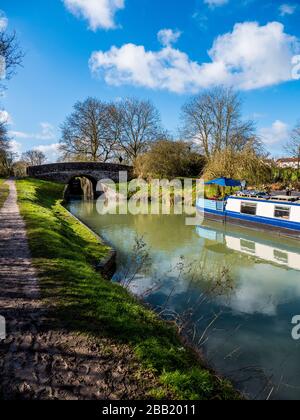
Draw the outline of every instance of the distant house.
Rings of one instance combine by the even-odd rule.
[[[278,159],[277,162],[276,161],[278,167],[283,168],[289,168],[298,169],[300,165],[299,164],[300,162],[298,158],[280,158],[282,159]]]
[[[265,165],[272,167],[276,165],[276,161],[273,159],[264,159],[263,162]]]

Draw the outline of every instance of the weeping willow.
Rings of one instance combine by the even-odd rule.
[[[263,157],[257,154],[255,150],[250,146],[245,148],[241,151],[237,152],[229,148],[219,152],[216,152],[207,164],[204,175],[205,179],[209,179],[221,177],[226,177],[240,179],[245,179],[250,184],[255,185],[259,185],[273,181],[272,180],[272,169],[271,165],[267,163]]]

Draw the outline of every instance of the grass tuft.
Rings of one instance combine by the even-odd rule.
[[[2,179],[0,179],[0,209],[2,208],[9,194],[9,189],[8,185],[4,183],[6,181]]]

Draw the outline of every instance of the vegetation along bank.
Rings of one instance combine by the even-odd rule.
[[[8,196],[9,189],[7,185],[6,186],[5,181],[4,179],[0,179],[0,208],[2,207]]]
[[[39,274],[42,297],[46,302],[52,317],[57,325],[63,325],[75,333],[88,335],[100,340],[106,339],[108,355],[112,344],[129,348],[139,367],[136,371],[137,380],[143,380],[150,372],[154,379],[152,388],[147,391],[143,398],[201,399],[239,399],[240,397],[229,382],[220,378],[205,368],[198,358],[191,350],[183,347],[174,326],[163,321],[152,311],[141,304],[125,289],[104,279],[95,268],[107,255],[110,249],[102,243],[84,226],[73,218],[62,205],[63,185],[29,179],[17,181],[20,209],[26,223],[33,262]]]

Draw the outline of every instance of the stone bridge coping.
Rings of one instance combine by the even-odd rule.
[[[94,196],[97,196],[97,183],[104,179],[109,179],[115,182],[119,182],[119,172],[127,172],[127,179],[130,180],[133,178],[133,168],[129,166],[111,163],[89,162],[70,162],[66,163],[49,164],[38,166],[32,166],[27,169],[27,173],[29,177],[52,182],[59,182],[68,185],[67,190],[65,194],[68,194],[68,190],[70,190],[70,183],[75,177],[86,178],[93,183]]]
[[[130,166],[110,163],[90,162],[70,162],[66,163],[62,163],[48,164],[38,166],[34,166],[28,167],[27,172],[29,176],[35,176],[52,173],[61,172],[71,172],[69,173],[77,172],[80,174],[84,175],[84,172],[96,171],[103,172],[116,172],[125,171],[130,172],[134,169]]]

